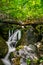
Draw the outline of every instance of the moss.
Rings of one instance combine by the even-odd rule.
[[[0,65],[4,65],[2,61],[0,59]]]
[[[43,24],[39,25],[37,25],[36,28],[36,30],[40,33],[38,34],[43,33]]]
[[[13,59],[13,64],[16,65],[20,65],[20,57],[15,57],[17,58]]]
[[[4,25],[5,26],[0,27],[0,31],[1,29],[0,34],[6,41],[8,38],[8,32],[9,28]]]
[[[8,51],[8,47],[4,39],[0,36],[0,58],[6,57],[5,56]]]
[[[22,40],[24,31],[23,32],[23,28],[21,31],[22,35],[21,33],[21,39],[17,42],[16,46],[17,48],[20,44],[21,45]]]
[[[26,32],[24,30],[23,32],[24,28],[22,31],[22,35],[20,40],[18,42],[16,46],[17,47],[20,45],[28,45],[27,38]]]
[[[18,46],[16,49],[17,51],[24,48],[24,46],[22,45]]]
[[[26,60],[27,65],[30,65],[31,61],[29,58],[27,59]]]
[[[38,59],[33,59],[34,64],[35,63],[38,63]]]
[[[43,57],[40,57],[39,61],[40,61],[41,64],[43,61]]]
[[[8,36],[9,30],[10,30],[11,34],[13,29],[13,32],[18,29],[21,29],[21,26],[18,26],[14,24],[6,24],[8,25],[2,24],[4,25],[0,26],[0,31],[1,29],[0,34],[5,40],[8,40]],[[1,25],[1,24],[0,23],[0,25]]]
[[[13,57],[14,59],[14,54],[15,53],[11,52],[9,57],[10,61]]]
[[[17,48],[20,44],[21,46],[22,39],[21,39],[17,42],[16,46]]]

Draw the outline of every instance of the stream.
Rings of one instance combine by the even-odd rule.
[[[11,65],[11,63],[9,59],[8,60],[10,53],[15,51],[15,47],[19,39],[20,41],[21,37],[21,31],[19,30],[14,31],[14,34],[12,29],[12,36],[10,31],[9,29],[9,37],[7,42],[6,43],[8,46],[8,52],[5,57],[5,58],[2,59],[2,60],[4,64],[5,65]]]

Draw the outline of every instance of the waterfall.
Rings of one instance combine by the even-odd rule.
[[[12,33],[13,35],[13,31],[12,29]]]
[[[11,34],[10,33],[10,29],[9,32],[9,38]]]
[[[14,45],[16,45],[18,40],[20,40],[21,37],[21,31],[20,30],[17,30],[13,33],[13,30],[12,30],[12,36],[10,30],[9,30],[9,38],[8,41],[6,43],[8,45],[8,53],[6,55],[5,58],[2,59],[3,62],[5,65],[11,65],[11,63],[8,58],[11,52],[14,52],[15,51],[15,46]],[[17,34],[18,34],[18,40],[17,40]],[[13,47],[14,46],[14,47]]]
[[[19,29],[18,36],[18,40],[20,40],[21,36],[21,31]]]
[[[13,41],[16,40],[17,40],[17,33],[18,35],[18,40],[20,40],[21,36],[21,31],[19,30],[17,30],[15,35],[15,32],[12,39]]]

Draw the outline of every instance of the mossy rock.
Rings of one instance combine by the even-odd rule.
[[[2,61],[0,59],[0,65],[4,65]]]
[[[12,51],[9,56],[10,62],[13,57],[14,59],[14,53]]]
[[[20,65],[20,57],[15,57],[17,58],[14,58],[12,62],[13,62],[14,65]]]
[[[22,45],[18,46],[16,49],[17,51],[24,48],[24,46]]]
[[[4,58],[8,51],[8,47],[4,39],[0,36],[0,58]]]
[[[21,28],[22,27],[12,24],[10,25],[6,24],[8,25],[2,24],[4,25],[0,26],[0,31],[1,29],[0,34],[5,40],[8,40],[9,29],[12,34],[12,29],[14,31]]]
[[[27,65],[30,65],[31,61],[29,58],[27,59],[26,60]]]
[[[8,34],[9,28],[5,26],[6,27],[0,27],[0,31],[1,29],[0,34],[6,41],[8,38]]]
[[[37,25],[36,28],[36,30],[40,33],[38,34],[43,33],[43,24],[39,25]]]
[[[22,37],[21,38],[16,45],[17,48],[18,46],[22,45],[25,46],[23,45],[28,45],[27,38],[26,32],[24,31],[22,31]]]

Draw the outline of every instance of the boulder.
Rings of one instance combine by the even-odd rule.
[[[39,61],[38,53],[36,52],[37,48],[35,45],[29,44],[31,45],[27,46],[26,45],[22,47],[24,48],[20,48],[22,46],[20,46],[19,45],[19,49],[15,51],[15,54],[14,52],[16,59],[18,55],[19,57],[20,55],[20,61],[19,59],[20,65],[27,65],[26,60],[29,59],[28,61],[30,62],[27,62],[32,64],[30,65],[34,64],[32,65],[37,65],[38,59]],[[15,60],[14,63],[15,65]],[[21,61],[21,59],[22,59],[22,60]],[[17,65],[18,65],[18,64],[17,63]]]
[[[8,51],[8,47],[5,40],[0,36],[0,58],[6,57],[4,56],[6,55]]]

